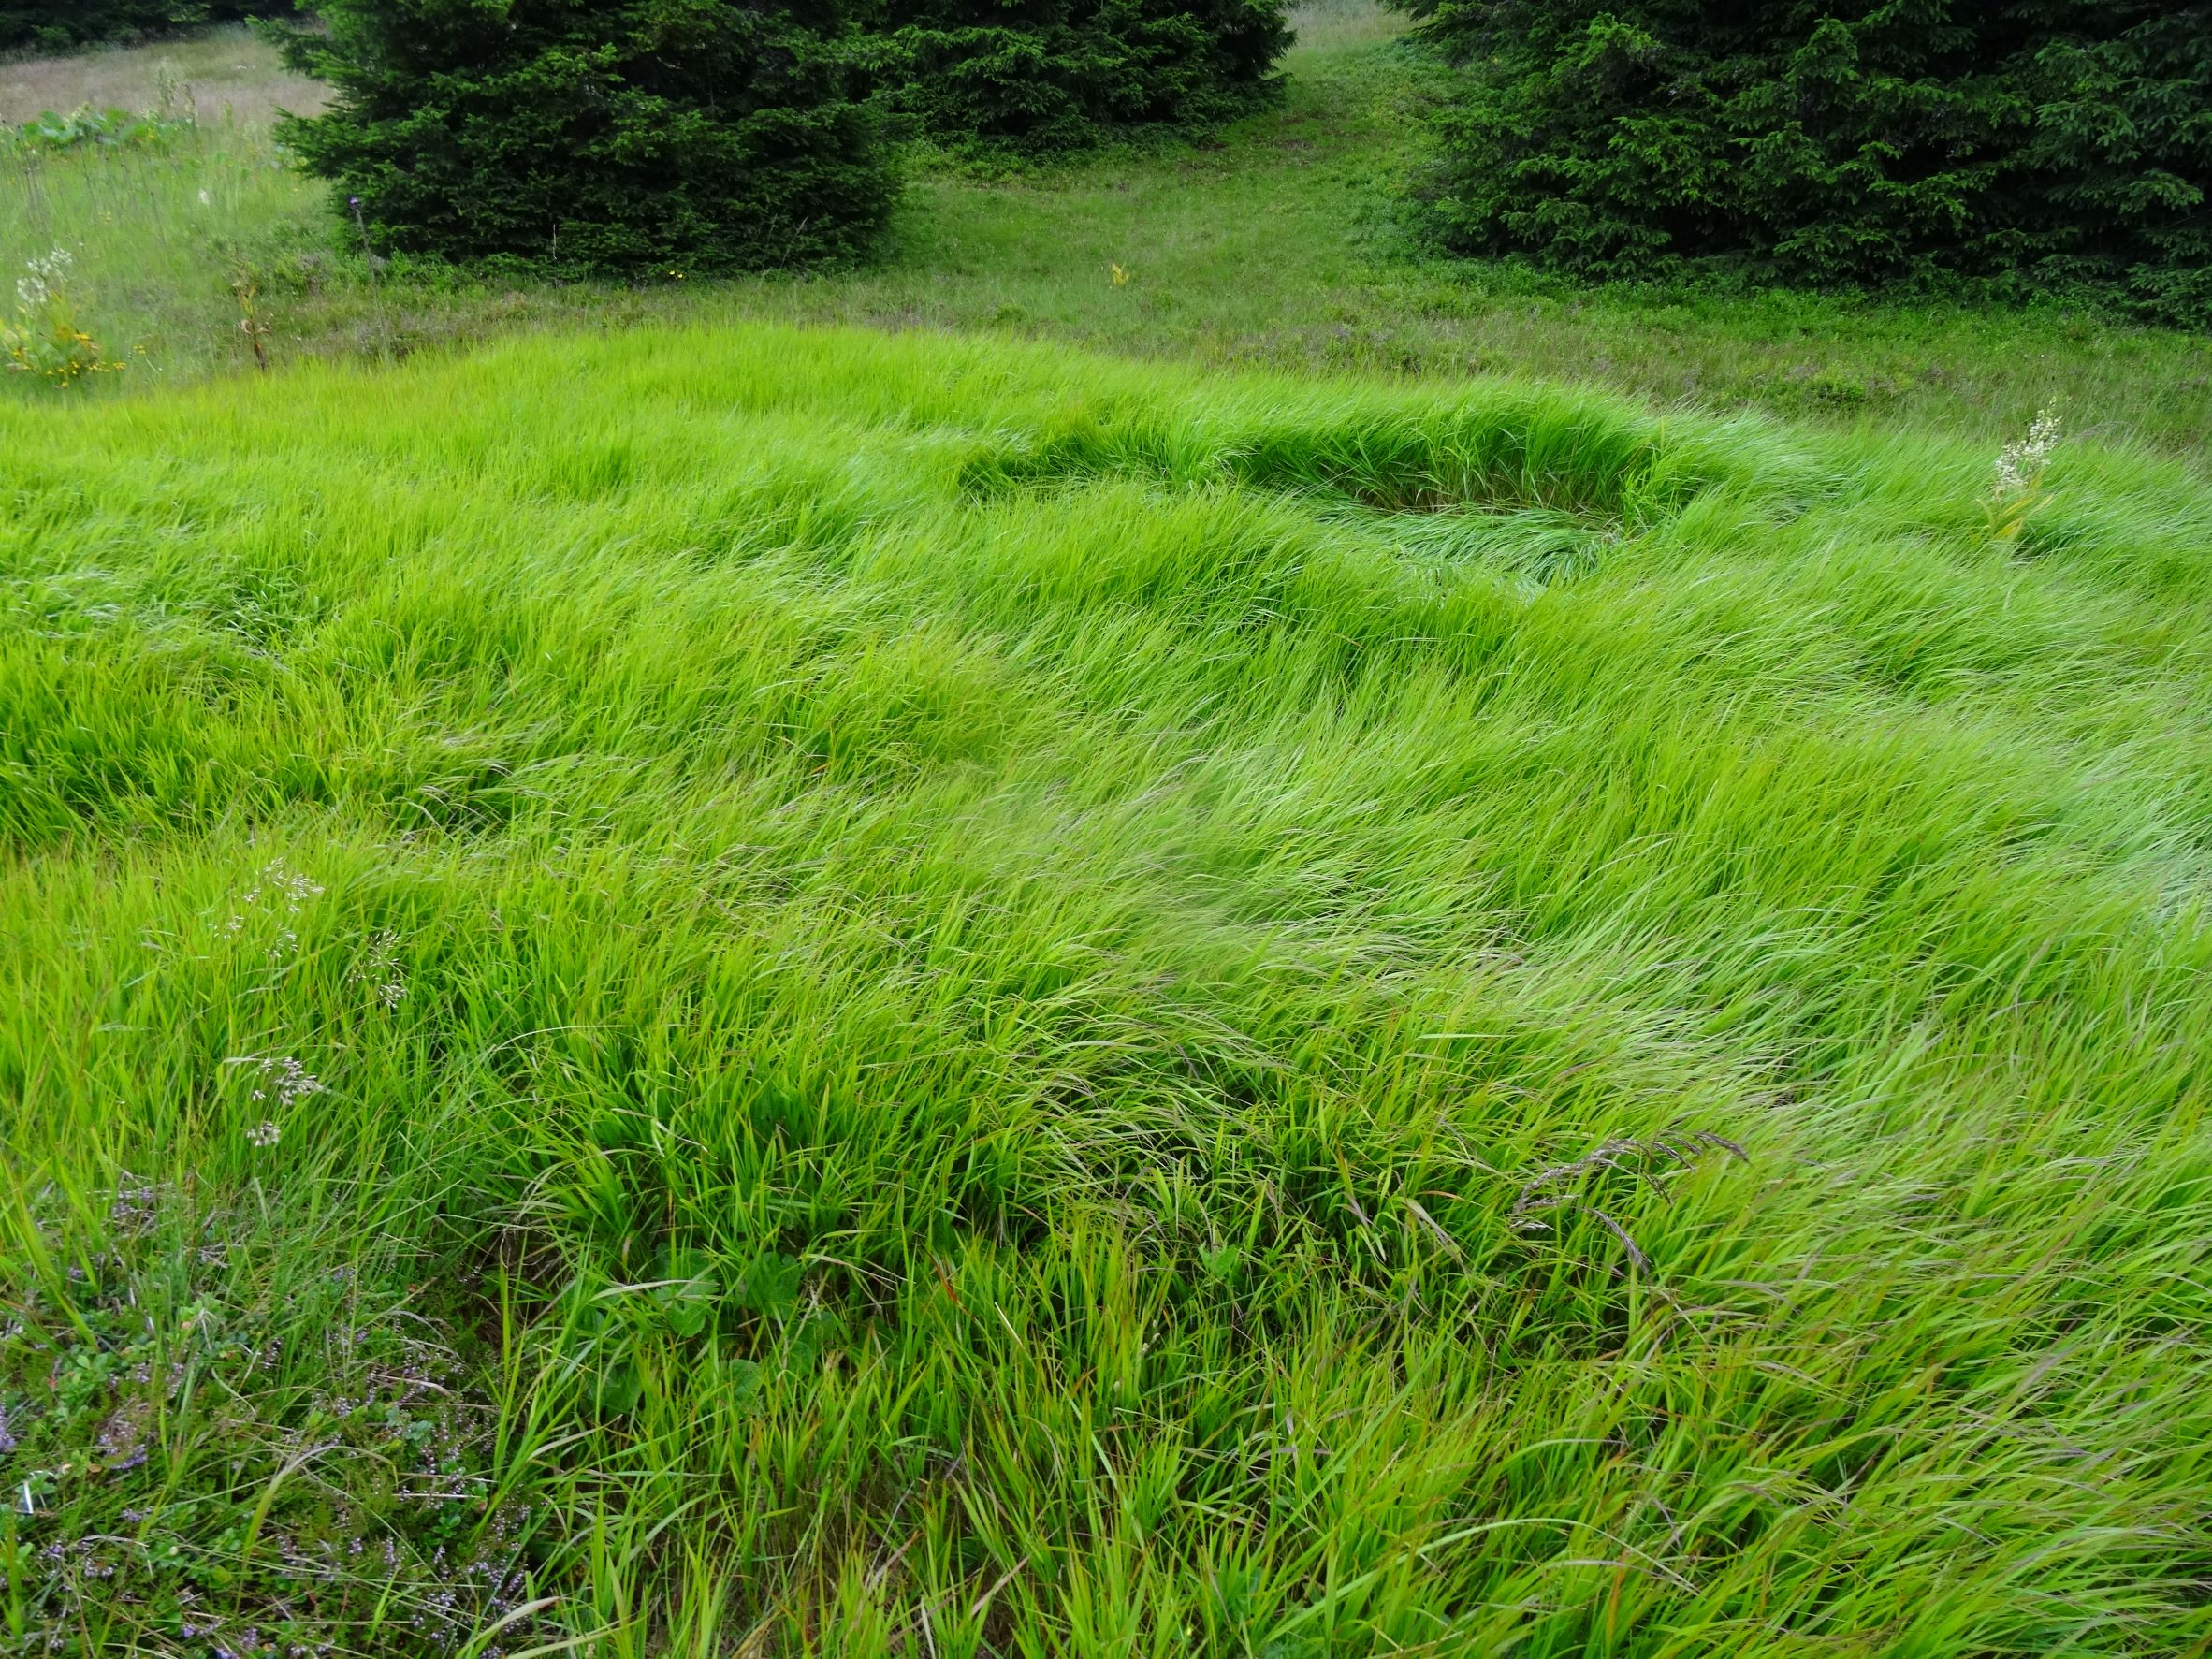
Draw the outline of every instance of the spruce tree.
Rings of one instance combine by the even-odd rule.
[[[321,0],[319,32],[291,31],[284,40],[291,64],[333,84],[336,100],[325,113],[284,122],[281,136],[337,193],[373,247],[574,272],[680,271],[802,266],[862,254],[887,217],[895,183],[866,95],[864,49],[842,0]]]

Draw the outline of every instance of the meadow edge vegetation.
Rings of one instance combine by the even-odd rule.
[[[762,327],[528,341],[402,368],[319,367],[76,408],[0,403],[0,1278],[5,1637],[38,1652],[821,1653],[2177,1654],[2207,1641],[2207,1334],[2212,489],[2182,466],[2084,444],[2013,449],[1652,414],[1600,396],[1485,381],[1454,389],[1216,376],[994,342]]]
[[[1433,65],[1398,42],[1402,23],[1360,0],[1311,0],[1295,16],[1282,99],[1199,142],[1115,147],[1030,169],[911,165],[874,261],[793,282],[769,275],[700,283],[681,265],[619,278],[554,282],[414,260],[329,212],[327,187],[298,174],[270,138],[276,114],[319,109],[327,89],[284,72],[269,48],[234,26],[139,48],[0,65],[0,118],[19,123],[46,110],[124,109],[157,118],[57,115],[17,141],[0,133],[0,245],[19,277],[59,247],[71,254],[71,315],[122,371],[78,381],[95,394],[254,367],[240,294],[248,294],[271,364],[452,351],[513,332],[782,320],[1037,337],[1167,361],[1448,379],[1506,370],[1608,387],[1664,403],[1972,435],[1994,450],[2062,388],[2070,432],[2201,460],[2212,440],[2212,337],[2143,326],[2073,301],[2016,309],[1953,300],[1907,304],[1770,289],[1585,284],[1436,254],[1404,234],[1392,192],[1419,161]],[[47,395],[28,374],[0,376],[0,397]]]
[[[970,7],[939,0],[752,6],[730,0],[545,0],[527,7],[488,7],[459,0],[327,0],[315,26],[283,36],[291,65],[335,87],[328,109],[287,123],[283,135],[312,172],[336,182],[362,237],[400,251],[572,275],[807,268],[851,262],[878,242],[897,181],[891,111],[953,147],[1046,152],[1083,148],[1112,135],[1214,126],[1280,94],[1274,61],[1290,42],[1283,0],[1213,0],[1196,7],[1156,0],[1068,0],[1049,6]]]
[[[0,0],[0,51],[22,49],[56,51],[95,41],[127,40],[279,9],[284,0]]]
[[[2179,327],[2212,327],[2212,6],[2144,0],[2020,0],[2005,5],[1817,3],[1746,6],[1684,0],[1405,0],[1422,37],[1463,69],[1432,114],[1442,154],[1429,189],[1433,221],[1453,247],[1478,254],[1520,252],[1578,273],[1619,278],[1701,261],[1710,271],[1735,265],[1806,286],[1995,280],[2018,296],[2073,288],[2099,291]]]

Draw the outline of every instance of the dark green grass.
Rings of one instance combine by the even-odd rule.
[[[334,355],[385,358],[527,329],[643,328],[750,318],[1048,338],[1148,358],[1385,373],[1457,383],[1478,371],[1540,375],[1713,409],[1759,408],[1843,423],[1940,429],[1996,443],[2058,398],[2076,431],[2138,439],[2193,460],[2212,435],[2212,342],[2064,310],[1877,305],[1788,294],[1724,297],[1549,284],[1505,269],[1426,259],[1404,229],[1398,204],[1421,175],[1414,107],[1424,95],[1419,59],[1390,38],[1396,23],[1360,3],[1302,8],[1286,105],[1202,143],[992,178],[917,159],[906,206],[877,267],[817,280],[702,284],[683,274],[643,288],[492,286],[398,268],[371,280],[361,247],[326,213],[318,189],[277,167],[264,122],[270,105],[296,98],[251,42],[235,42],[238,120],[218,115],[226,95],[204,55],[184,65],[205,118],[202,138],[167,154],[0,160],[0,276],[59,242],[79,249],[87,323],[116,351],[141,350],[134,379],[249,369],[234,283],[251,280],[277,363]],[[86,95],[124,96],[117,52],[79,60]],[[65,61],[36,78],[40,101],[72,103]]]
[[[2064,449],[2018,546],[1990,544],[1987,448],[1651,414],[1584,393],[1220,378],[1000,343],[751,327],[531,341],[403,369],[323,368],[88,407],[0,406],[0,952],[7,1462],[7,1618],[26,1651],[172,1652],[294,1642],[357,1652],[854,1653],[2176,1654],[2208,1642],[2206,1239],[2212,496],[2187,468],[2088,444]]]

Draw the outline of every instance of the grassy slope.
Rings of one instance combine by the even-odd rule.
[[[1302,9],[1285,108],[1235,127],[1219,146],[1096,160],[1043,175],[995,181],[928,169],[916,178],[887,258],[875,269],[824,280],[628,288],[487,288],[392,275],[371,285],[357,247],[327,222],[318,191],[276,167],[262,119],[271,107],[301,97],[252,41],[226,33],[180,65],[205,110],[234,102],[240,114],[175,157],[106,156],[24,165],[0,155],[0,270],[62,241],[80,248],[92,292],[87,317],[111,344],[144,346],[142,371],[189,375],[246,361],[231,284],[241,272],[259,283],[277,358],[422,350],[526,327],[635,327],[745,316],[1036,335],[1147,357],[1463,379],[1470,371],[1535,373],[1723,409],[1750,406],[1852,421],[1866,416],[1986,437],[2016,431],[2046,400],[2060,399],[2074,427],[2196,457],[2212,435],[2212,341],[2071,317],[1933,308],[1858,307],[1777,294],[1755,301],[1539,287],[1492,268],[1433,265],[1407,256],[1390,225],[1390,188],[1416,160],[1404,149],[1419,76],[1371,6],[1342,3]],[[50,64],[0,116],[149,84],[158,47]],[[1126,287],[1110,284],[1112,263],[1134,273]]]
[[[608,1628],[589,1651],[1084,1653],[2184,1653],[2208,1641],[2206,1238],[2212,495],[2178,467],[2077,445],[2017,556],[1986,545],[1985,449],[1649,415],[1587,395],[1216,378],[1003,344],[765,329],[512,342],[474,359],[244,381],[82,413],[2,405],[0,1096],[6,1102],[7,1412],[37,1514],[0,1530],[15,1627],[108,1652],[150,1631],[406,1652],[558,1593],[472,1652]]]

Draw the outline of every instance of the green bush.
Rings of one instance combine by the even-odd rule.
[[[1133,129],[1201,127],[1240,115],[1277,95],[1281,79],[1273,66],[1291,38],[1282,0],[1045,0],[1017,5],[1002,0],[887,0],[876,22],[896,48],[894,103],[940,141],[1044,151],[1076,149]]]
[[[57,51],[95,41],[125,40],[211,22],[233,21],[251,14],[288,7],[288,0],[256,4],[253,0],[0,0],[0,51],[25,48]]]
[[[1804,284],[1882,284],[1958,274],[2028,286],[2095,284],[2178,323],[2212,322],[2212,6],[2166,6],[2155,0],[2033,0],[1975,7],[1957,0],[1837,0],[1764,6],[1670,0],[1410,0],[1426,37],[1463,71],[1436,121],[1443,161],[1431,196],[1445,238],[1463,252],[1526,252],[1553,266],[1605,275],[1645,274],[1686,258],[1735,260]]]
[[[325,114],[285,120],[281,132],[313,172],[335,182],[374,248],[582,273],[790,267],[858,255],[885,220],[895,183],[864,85],[862,51],[842,0],[763,5],[709,0],[323,0],[322,31],[284,36],[292,65],[332,82],[336,100]]]

